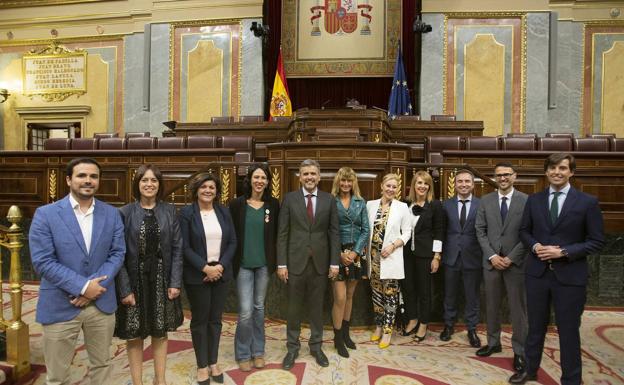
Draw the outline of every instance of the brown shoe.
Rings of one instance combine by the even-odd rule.
[[[241,361],[237,364],[239,365],[239,369],[243,372],[247,372],[251,371],[252,367],[251,364],[251,360],[243,360],[245,361]]]
[[[261,356],[257,356],[259,357],[254,357],[253,361],[254,363],[254,367],[258,369],[261,369],[265,367],[265,361],[263,357]]]

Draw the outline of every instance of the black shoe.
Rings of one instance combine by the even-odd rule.
[[[285,370],[289,370],[293,367],[295,363],[295,359],[297,358],[298,354],[298,352],[287,352],[287,353],[282,362],[282,368]]]
[[[417,322],[417,323],[414,328],[410,329],[412,330],[407,331],[407,329],[403,330],[401,333],[402,336],[407,336],[415,334],[419,328],[420,322]]]
[[[209,377],[205,380],[201,381],[197,381],[197,385],[210,385],[210,377]]]
[[[224,376],[222,372],[221,374],[217,375],[210,375],[211,380],[217,383],[218,383],[222,384],[224,381]]]
[[[469,330],[468,332],[468,336],[469,342],[471,346],[477,348],[481,346],[481,342],[475,330]]]
[[[444,329],[443,330],[440,335],[440,340],[445,341],[449,341],[454,333],[454,330],[452,326],[445,325]]]
[[[427,324],[422,324],[425,325],[425,333],[421,336],[420,336],[417,334],[414,335],[414,340],[417,342],[421,342],[426,338],[427,332]],[[418,321],[418,325],[416,329],[416,330],[420,329],[421,324]]]
[[[349,332],[350,322],[345,320],[342,321],[342,326],[341,331],[342,329],[344,343],[347,348],[352,349],[356,349],[356,345],[352,339],[351,338]]]
[[[524,372],[526,368],[526,363],[525,358],[521,355],[514,354],[513,365],[514,369],[518,372]]]
[[[344,340],[343,333],[341,329],[335,329],[334,327],[334,346],[336,350],[339,355],[345,358],[349,358],[349,353],[345,346]]]
[[[320,366],[323,367],[327,367],[329,366],[329,362],[327,357],[320,348],[318,351],[311,351],[311,355],[316,359],[316,363]]]
[[[535,374],[530,374],[525,371],[520,372],[516,373],[509,378],[508,382],[511,384],[523,384],[527,382],[528,381],[536,381],[537,379],[537,375]]]
[[[480,357],[488,357],[493,354],[502,352],[502,348],[501,345],[498,345],[492,346],[487,345],[483,347],[476,351],[476,355]]]

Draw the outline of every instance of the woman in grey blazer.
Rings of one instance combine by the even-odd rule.
[[[133,179],[133,194],[136,201],[124,206],[120,210],[125,228],[126,252],[125,261],[116,278],[118,296],[122,306],[117,308],[115,334],[119,338],[127,340],[127,351],[133,385],[142,384],[143,340],[151,335],[154,358],[155,385],[164,385],[167,348],[167,332],[176,330],[182,323],[183,319],[182,309],[179,297],[182,278],[182,238],[174,206],[161,200],[164,194],[162,174],[157,167],[149,164],[140,166]]]

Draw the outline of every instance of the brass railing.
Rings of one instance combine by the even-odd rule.
[[[22,229],[19,225],[22,219],[22,215],[20,209],[16,206],[10,206],[7,216],[7,220],[12,224],[9,228],[0,224],[0,246],[9,250],[10,254],[10,271],[9,278],[10,300],[12,313],[10,320],[5,320],[4,316],[3,307],[0,307],[0,328],[5,331],[6,335],[7,353],[7,361],[13,368],[13,379],[18,379],[30,373],[29,326],[23,322],[21,317],[22,313],[22,288],[20,254],[23,245],[22,241],[23,237]],[[0,257],[0,286],[2,286],[2,261]],[[1,304],[4,305],[4,297]]]

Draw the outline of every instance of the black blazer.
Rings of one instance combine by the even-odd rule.
[[[182,238],[175,207],[171,204],[160,201],[154,208],[154,213],[160,229],[160,245],[168,288],[181,288],[182,280]],[[141,207],[139,201],[125,205],[119,209],[124,225],[126,248],[125,261],[116,278],[117,290],[121,299],[133,292],[133,284],[139,283],[138,270],[139,237],[140,227],[146,213]]]
[[[183,268],[183,279],[185,284],[202,284],[205,276],[202,270],[207,263],[207,254],[205,233],[198,204],[196,202],[185,207],[180,211],[179,220],[183,241],[183,255],[184,259]],[[236,248],[236,237],[232,220],[228,209],[225,207],[215,202],[213,206],[222,231],[221,250],[219,262],[224,268],[222,280],[227,282],[233,278],[232,263]]]
[[[405,256],[425,258],[432,258],[433,254],[432,249],[434,240],[443,241],[444,233],[445,217],[442,205],[439,201],[434,199],[430,202],[426,202],[420,215],[420,217],[414,229],[414,251],[411,250],[412,241],[411,238],[403,248]],[[414,219],[414,215],[410,207],[411,219]]]
[[[268,223],[265,219],[264,225],[264,246],[267,265],[269,273],[273,273],[276,269],[276,237],[278,225],[279,203],[277,199],[270,197],[268,201],[264,203],[263,209],[265,218],[268,218]],[[236,233],[238,245],[233,262],[233,273],[236,278],[241,264],[245,235],[245,224],[246,210],[248,206],[246,196],[240,196],[230,202],[229,208],[231,213],[234,226]]]
[[[526,274],[535,277],[541,277],[549,266],[547,262],[541,261],[533,252],[533,247],[537,242],[546,245],[556,245],[566,249],[568,253],[567,257],[552,260],[552,269],[558,281],[566,285],[583,286],[587,285],[589,274],[587,255],[600,252],[605,242],[603,226],[603,217],[597,198],[571,187],[565,200],[559,216],[556,222],[552,225],[549,215],[549,188],[537,193],[530,195],[525,206],[520,231],[520,238],[530,253],[527,259]]]

